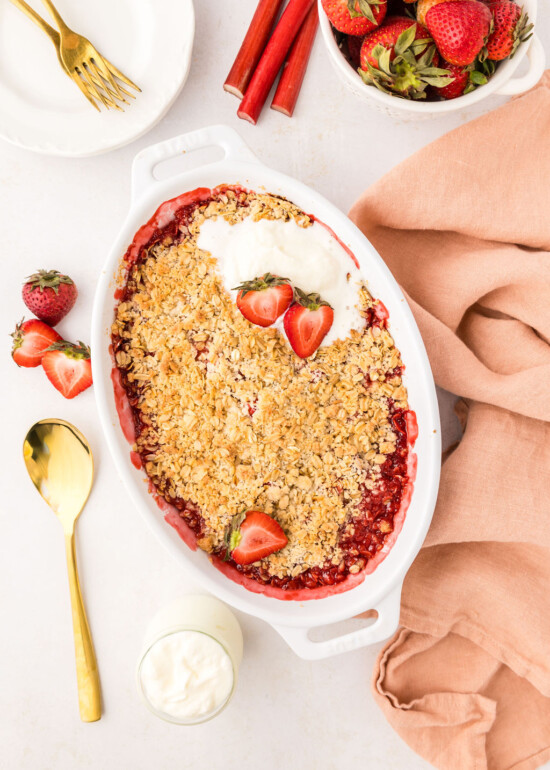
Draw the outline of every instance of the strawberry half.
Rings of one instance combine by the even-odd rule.
[[[244,565],[250,564],[280,550],[289,542],[280,525],[270,516],[263,512],[253,510],[234,517],[231,525],[225,537],[226,553],[226,559],[230,556],[237,564]]]
[[[290,306],[284,317],[284,328],[291,346],[296,354],[301,358],[306,358],[310,356],[316,351],[332,325],[334,317],[334,312],[331,306],[320,298],[319,294],[313,293],[307,294],[300,289],[295,289],[296,302]]]
[[[285,312],[292,302],[293,296],[293,290],[288,279],[267,273],[262,276],[249,281],[244,282],[234,289],[239,291],[237,298],[237,306],[244,317],[252,323],[266,328],[271,325]]]
[[[41,364],[44,352],[54,343],[62,339],[58,333],[44,322],[36,319],[31,319],[24,322],[24,318],[16,327],[11,336],[13,337],[12,357],[18,366],[29,367],[35,367]]]
[[[493,2],[488,5],[493,17],[493,29],[486,44],[487,58],[493,61],[499,61],[508,57],[512,58],[521,42],[525,42],[532,36],[533,24],[529,20],[528,14],[514,2],[502,2]]]
[[[22,293],[23,300],[30,311],[43,321],[53,326],[57,325],[74,306],[78,293],[76,286],[70,277],[61,274],[55,270],[46,271],[41,270],[29,277],[23,286]]]
[[[405,17],[392,17],[379,29],[367,35],[364,39],[361,51],[361,69],[358,70],[365,83],[376,86],[381,91],[412,99],[422,99],[426,97],[426,90],[428,86],[442,87],[451,83],[452,79],[447,70],[438,68],[439,57],[435,45],[428,32],[422,25]]]
[[[42,358],[42,365],[47,377],[57,390],[67,399],[71,399],[92,385],[92,376],[90,356],[90,349],[80,341],[78,345],[64,341],[59,341],[53,343],[45,352]]]
[[[362,36],[380,25],[385,17],[387,9],[387,0],[322,0],[322,6],[332,25],[339,31],[351,35]]]
[[[466,66],[472,63],[481,52],[487,40],[491,28],[492,16],[488,7],[478,0],[453,0],[449,2],[439,3],[428,10],[426,14],[426,23],[429,31],[441,55],[448,63],[460,66]]]

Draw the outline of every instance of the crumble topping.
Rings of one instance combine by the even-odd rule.
[[[170,502],[184,502],[195,518],[200,548],[224,555],[223,536],[234,515],[254,508],[273,515],[288,536],[288,546],[260,561],[263,574],[277,578],[295,578],[311,568],[343,565],[345,554],[342,543],[351,537],[366,493],[376,496],[385,466],[396,451],[400,433],[391,415],[407,409],[407,394],[401,379],[401,357],[385,324],[372,324],[377,304],[363,284],[359,292],[359,309],[365,317],[365,328],[322,348],[306,361],[298,358],[276,328],[260,328],[244,319],[224,286],[215,257],[197,247],[197,238],[204,220],[222,216],[232,224],[247,217],[294,221],[302,227],[309,227],[313,221],[289,201],[270,195],[226,189],[212,200],[195,208],[175,241],[171,236],[149,247],[144,258],[129,266],[125,296],[118,306],[112,330],[117,363],[135,415],[137,439],[134,449],[142,456],[146,472],[161,495]],[[347,570],[358,573],[367,560],[359,555]],[[378,529],[383,533],[391,531],[393,522],[383,519]]]

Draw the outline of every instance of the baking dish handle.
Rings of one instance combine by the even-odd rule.
[[[234,129],[225,125],[214,125],[174,137],[146,148],[135,156],[132,167],[132,198],[135,202],[146,190],[160,182],[154,176],[154,168],[160,163],[187,153],[213,146],[221,148],[225,154],[224,159],[256,163],[260,162]]]
[[[375,607],[379,617],[371,625],[329,640],[318,642],[312,641],[309,637],[310,628],[299,628],[287,626],[273,625],[274,629],[282,636],[291,648],[299,657],[309,660],[318,660],[354,650],[373,644],[379,643],[393,634],[399,625],[400,603],[402,585],[400,584]]]
[[[523,93],[536,85],[544,73],[546,59],[544,49],[540,40],[535,34],[529,45],[527,56],[529,63],[528,71],[522,76],[515,78],[513,77],[501,86],[496,92],[500,95],[515,95]]]

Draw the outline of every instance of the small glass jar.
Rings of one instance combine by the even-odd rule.
[[[151,712],[168,722],[188,725],[199,724],[213,718],[225,708],[235,691],[239,666],[242,660],[243,644],[242,632],[237,619],[225,604],[209,595],[187,595],[165,607],[156,614],[147,628],[144,643],[137,670],[137,686],[142,699]]]

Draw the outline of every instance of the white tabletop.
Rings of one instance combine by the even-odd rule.
[[[134,144],[107,155],[79,160],[43,157],[0,142],[0,220],[2,227],[2,392],[3,438],[0,447],[4,500],[0,513],[0,766],[7,770],[195,768],[217,770],[258,766],[268,770],[337,769],[352,767],[421,769],[429,767],[391,729],[371,699],[370,680],[377,649],[362,650],[321,662],[306,662],[296,657],[277,634],[263,622],[240,614],[246,647],[237,694],[227,710],[212,722],[190,729],[165,724],[149,714],[138,699],[133,677],[146,623],[160,606],[193,587],[179,564],[167,555],[133,509],[113,467],[98,424],[92,389],[68,402],[49,386],[41,370],[18,369],[9,359],[8,333],[25,311],[19,294],[23,277],[39,268],[58,268],[72,275],[81,291],[76,307],[59,327],[63,335],[88,342],[92,301],[97,275],[129,204],[129,172],[133,155],[146,145],[208,124],[224,122],[235,127],[265,163],[304,181],[346,211],[359,193],[400,160],[482,110],[431,122],[399,124],[359,103],[340,85],[318,37],[294,119],[266,110],[256,128],[236,119],[237,100],[222,91],[222,84],[253,11],[256,0],[196,1],[197,29],[194,58],[188,83],[168,115],[154,130]],[[97,473],[94,489],[77,529],[81,578],[100,669],[105,714],[97,724],[82,724],[78,716],[70,614],[61,528],[28,480],[21,457],[22,438],[34,420],[55,415],[76,423],[89,439],[95,455]],[[550,7],[539,9],[538,33],[550,49]],[[446,397],[444,412],[447,436],[455,432]]]

